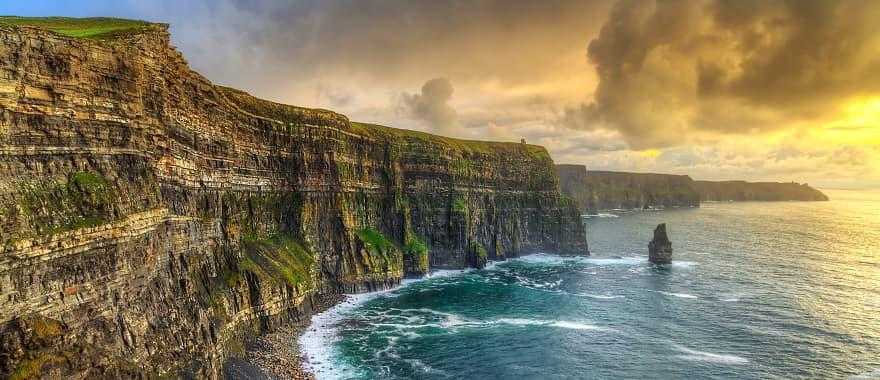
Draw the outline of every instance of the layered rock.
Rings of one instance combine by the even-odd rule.
[[[575,201],[583,212],[594,213],[602,210],[688,207],[698,207],[700,200],[690,177],[685,175],[677,175],[646,173],[636,173],[601,171],[587,171],[584,165],[555,165],[560,179],[560,190]]]
[[[695,188],[699,193],[702,201],[829,201],[828,197],[820,191],[811,187],[807,184],[771,182],[722,181],[721,181],[694,181]]]
[[[241,350],[246,337],[289,323],[304,323],[317,303],[338,292],[368,291],[395,285],[405,276],[420,276],[431,268],[460,268],[537,251],[587,254],[583,227],[575,205],[560,196],[552,161],[544,148],[531,145],[464,141],[349,121],[343,114],[267,102],[236,90],[219,87],[189,69],[183,57],[170,45],[166,26],[152,25],[105,42],[76,39],[29,27],[0,26],[0,376],[89,377],[179,376],[216,377],[223,359]]]
[[[672,244],[667,235],[665,223],[661,223],[654,229],[653,238],[649,243],[649,262],[657,264],[671,264],[673,251]]]

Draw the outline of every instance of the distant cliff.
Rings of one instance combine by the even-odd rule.
[[[635,173],[600,171],[587,171],[584,165],[555,165],[560,181],[560,189],[562,193],[572,198],[583,212],[594,213],[599,210],[686,207],[698,207],[700,199],[693,185],[693,181],[690,176],[646,173]]]
[[[58,33],[32,27],[0,25],[0,366],[0,378],[99,378],[218,377],[223,359],[240,351],[248,338],[283,324],[307,322],[315,305],[338,293],[381,289],[436,268],[480,267],[488,261],[540,251],[587,254],[585,232],[577,209],[559,194],[553,163],[545,149],[535,145],[467,141],[354,122],[334,112],[289,106],[258,99],[240,91],[217,86],[189,68],[181,54],[170,44],[166,25],[138,23],[134,29],[117,20],[112,34],[101,32],[104,19],[90,20],[91,38],[73,38],[59,33],[80,36],[67,28]]]
[[[828,201],[828,196],[806,184],[790,183],[731,181],[693,181],[689,176],[681,175],[600,171],[589,171],[582,165],[559,164],[555,166],[559,177],[561,192],[572,199],[583,212],[594,213],[600,210],[684,207],[698,207],[701,201]]]
[[[702,201],[789,201],[793,200],[800,201],[828,201],[828,197],[820,191],[806,184],[769,182],[723,181],[695,181],[694,186],[699,193]]]

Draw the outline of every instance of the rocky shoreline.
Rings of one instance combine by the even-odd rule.
[[[304,323],[294,324],[281,327],[270,333],[259,336],[248,347],[243,357],[231,357],[224,363],[223,376],[226,380],[251,379],[279,380],[283,379],[306,380],[316,379],[314,375],[304,368],[303,362],[307,360],[300,351],[298,340],[311,323],[311,318]],[[320,303],[313,306],[315,314],[323,312],[345,300],[345,296],[340,294],[320,298]]]

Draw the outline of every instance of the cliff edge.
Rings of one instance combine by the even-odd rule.
[[[773,182],[720,181],[694,181],[695,188],[699,193],[702,201],[829,201],[828,197],[820,191],[806,184]]]
[[[419,276],[434,268],[480,267],[486,262],[538,251],[587,254],[585,232],[576,206],[559,195],[559,182],[546,149],[531,145],[465,141],[350,121],[345,116],[329,111],[289,106],[258,99],[240,91],[217,86],[190,69],[181,54],[170,45],[166,25],[111,19],[56,19],[48,23],[6,18],[0,21],[0,377],[218,377],[223,359],[240,352],[247,338],[287,323],[305,323],[316,306],[335,293],[373,290],[393,286],[406,276]]]
[[[594,214],[600,210],[689,207],[699,207],[699,195],[694,188],[692,179],[685,175],[599,171],[589,171],[582,165],[556,164],[556,169],[560,179],[560,188],[563,194],[572,198],[583,212]]]

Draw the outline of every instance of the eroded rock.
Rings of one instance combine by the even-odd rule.
[[[649,261],[656,264],[668,264],[672,262],[672,255],[673,251],[672,244],[667,235],[665,223],[661,223],[655,228],[653,238],[649,245]]]

